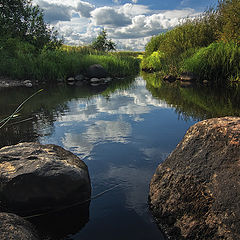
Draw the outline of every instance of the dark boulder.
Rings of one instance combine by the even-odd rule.
[[[96,64],[92,65],[87,69],[86,76],[89,78],[103,78],[107,77],[107,73],[103,66],[99,64]]]
[[[201,239],[220,239],[235,240],[240,239],[240,169],[240,118],[234,117],[226,117],[224,118],[217,118],[203,121],[196,124],[189,129],[183,139],[176,148],[163,163],[159,165],[151,181],[149,200],[151,210],[159,225],[170,239],[190,239],[194,240]]]
[[[38,240],[40,239],[34,227],[28,222],[22,218],[14,214],[4,213],[0,213],[0,239],[3,240]]]
[[[22,143],[14,146],[3,147],[0,151],[0,200],[2,204],[8,211],[12,211],[21,214],[25,214],[45,211],[54,209],[74,203],[89,200],[91,193],[90,179],[87,166],[78,157],[58,146],[54,145],[42,145],[38,143]]]

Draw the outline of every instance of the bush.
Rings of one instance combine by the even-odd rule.
[[[1,75],[19,79],[26,79],[49,80],[53,81],[59,78],[64,78],[82,73],[84,73],[89,66],[93,64],[101,64],[111,76],[129,76],[138,73],[139,69],[139,60],[132,57],[124,56],[116,56],[109,54],[100,55],[100,52],[95,52],[95,50],[92,52],[97,54],[89,54],[90,48],[76,48],[67,47],[67,50],[63,50],[66,46],[61,49],[50,50],[45,48],[40,52],[36,51],[34,46],[26,42],[22,42],[18,39],[11,38],[4,41],[0,41],[2,43],[0,50],[1,57],[0,62],[0,69]]]
[[[240,43],[240,1],[238,0],[221,0],[219,3],[218,9],[219,21],[221,25],[221,27],[219,30],[219,39],[224,41],[226,42],[233,41],[239,45]]]
[[[163,70],[164,64],[164,54],[162,52],[156,51],[149,56],[144,58],[143,59],[141,63],[141,68],[144,69],[150,69],[155,71],[159,71]]]
[[[199,75],[201,79],[205,79],[213,81],[217,83],[225,83],[227,80],[232,79],[240,80],[240,47],[235,43],[229,43],[219,42],[217,43],[213,43],[207,47],[199,49],[193,56],[184,61],[183,67],[183,71],[188,71],[193,72]]]
[[[182,71],[189,71],[197,73],[201,78],[216,81],[216,83],[220,83],[227,82],[227,80],[239,80],[239,58],[240,28],[240,0],[220,0],[216,9],[210,9],[200,16],[193,19],[184,20],[180,25],[165,33],[162,33],[152,38],[145,48],[145,55],[142,64],[142,68],[146,70],[151,69],[157,71],[161,71],[167,74],[172,74],[177,75]],[[161,56],[156,55],[160,52]]]

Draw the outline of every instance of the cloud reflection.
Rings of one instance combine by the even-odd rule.
[[[127,143],[129,137],[131,133],[131,127],[129,123],[120,120],[118,121],[104,121],[100,120],[95,122],[94,124],[89,126],[85,132],[81,133],[65,133],[64,137],[62,141],[63,145],[67,148],[78,154],[83,158],[90,156],[91,152],[96,145],[109,141],[119,143]]]
[[[66,115],[62,116],[59,120],[61,122],[69,122],[76,121],[80,122],[84,121],[88,121],[92,119],[96,119],[100,114],[117,115],[127,115],[134,118],[132,120],[138,121],[143,119],[140,115],[148,113],[152,110],[152,107],[160,108],[164,109],[172,107],[166,103],[166,102],[155,98],[151,95],[145,87],[145,81],[141,77],[137,78],[133,89],[131,89],[115,92],[117,93],[112,94],[110,99],[106,99],[102,96],[98,96],[90,101],[84,100],[83,99],[76,101],[74,101],[70,107],[70,112]]]
[[[93,98],[91,100],[83,99],[76,100],[69,102],[69,112],[57,119],[61,126],[65,126],[67,130],[64,134],[62,141],[63,146],[84,158],[90,156],[94,146],[107,142],[126,143],[128,138],[131,134],[132,129],[131,126],[131,121],[139,122],[144,121],[144,114],[149,113],[154,107],[158,108],[170,108],[170,106],[163,101],[153,98],[152,96],[145,87],[145,81],[140,77],[139,77],[132,88],[127,90],[120,90],[112,94],[110,98],[107,99],[100,95]]]
[[[57,119],[61,126],[65,126],[66,130],[62,139],[62,143],[65,148],[69,149],[82,157],[89,157],[95,145],[106,142],[125,143],[127,142],[127,138],[131,135],[131,121],[140,122],[144,121],[144,115],[150,112],[154,107],[163,109],[171,107],[166,102],[156,99],[151,95],[145,87],[145,82],[140,76],[136,81],[132,88],[125,90],[119,90],[114,93],[107,99],[100,95],[90,99],[80,99],[69,102],[69,112]]]

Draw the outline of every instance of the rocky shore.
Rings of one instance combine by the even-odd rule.
[[[0,88],[18,87],[31,87],[37,84],[39,82],[28,80],[16,80],[15,78],[15,80],[8,78],[4,77],[0,77]]]
[[[240,176],[240,118],[234,117],[225,117],[206,120],[196,124],[189,129],[183,139],[176,148],[163,163],[159,165],[151,181],[150,187],[149,200],[150,207],[155,218],[160,227],[165,233],[168,239],[180,240],[185,239],[197,240],[218,239],[235,240],[240,239],[240,184],[239,180]]]
[[[104,68],[99,64],[95,64],[90,66],[89,67],[85,73],[76,75],[77,76],[70,76],[66,78],[62,78],[56,79],[56,83],[66,83],[67,85],[74,86],[80,86],[84,84],[87,84],[94,87],[101,85],[105,85],[114,80],[115,79],[122,79],[120,78],[114,78],[110,77]],[[0,76],[0,88],[19,87],[26,87],[30,88],[40,84],[46,84],[46,81],[30,80],[16,80]]]

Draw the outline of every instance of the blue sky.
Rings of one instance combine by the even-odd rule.
[[[39,5],[44,11],[46,21],[57,29],[64,38],[66,44],[73,45],[85,45],[90,43],[98,34],[104,28],[107,32],[109,37],[117,44],[117,48],[121,50],[144,50],[144,47],[151,37],[169,29],[175,26],[183,19],[187,17],[194,17],[198,15],[210,6],[216,6],[218,0],[97,0],[33,0],[33,2]]]

